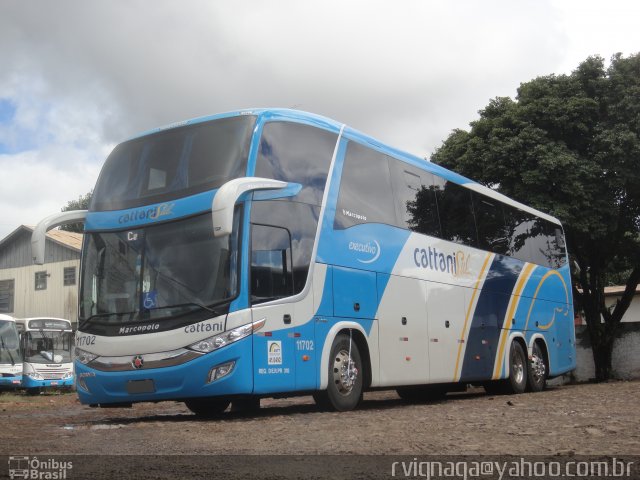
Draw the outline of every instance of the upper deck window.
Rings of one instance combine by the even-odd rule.
[[[301,192],[290,200],[316,205],[321,205],[327,177],[337,138],[336,134],[316,127],[290,122],[274,122],[267,122],[263,129],[258,156],[256,164],[255,176],[302,184]]]
[[[255,116],[237,116],[166,130],[126,142],[117,146],[106,160],[92,198],[91,210],[117,210],[165,201],[220,187],[229,180],[245,175],[251,136],[255,122]]]
[[[390,182],[389,157],[372,149],[355,142],[350,142],[346,152],[334,224],[334,229],[344,229],[363,223],[378,223],[392,225],[397,225],[395,207]]]

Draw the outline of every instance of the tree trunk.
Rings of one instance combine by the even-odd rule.
[[[597,382],[603,382],[611,379],[613,374],[612,365],[612,357],[614,342],[614,336],[603,335],[600,342],[594,344],[592,338],[592,350],[595,368],[595,378]]]

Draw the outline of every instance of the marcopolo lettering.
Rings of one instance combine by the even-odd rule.
[[[152,219],[150,220],[154,220],[163,216],[171,215],[173,213],[174,203],[163,203],[163,204],[153,207],[137,210],[121,215],[118,220],[120,224]]]
[[[361,214],[355,213],[345,209],[342,209],[343,216],[344,215],[353,218],[357,220],[364,221],[366,222],[367,218],[366,216]]]
[[[128,327],[121,327],[118,332],[119,335],[126,334],[134,334],[152,332],[158,330],[161,324],[157,323],[155,324],[140,325]]]

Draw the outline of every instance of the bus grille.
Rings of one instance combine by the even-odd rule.
[[[67,370],[65,369],[50,369],[48,370],[38,370],[38,372],[44,379],[49,380],[61,379],[67,372]]]

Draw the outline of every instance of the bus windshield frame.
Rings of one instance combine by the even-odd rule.
[[[82,331],[108,335],[115,329],[118,334],[130,332],[122,327],[148,322],[160,322],[159,330],[183,326],[226,313],[230,302],[237,297],[239,290],[239,245],[242,208],[238,207],[234,213],[233,232],[230,236],[216,237],[212,234],[210,214],[204,214],[172,222],[150,225],[127,231],[86,233],[83,248],[79,325]]]
[[[13,321],[1,320],[0,318],[0,364],[15,364],[21,361],[19,338],[16,325]]]

